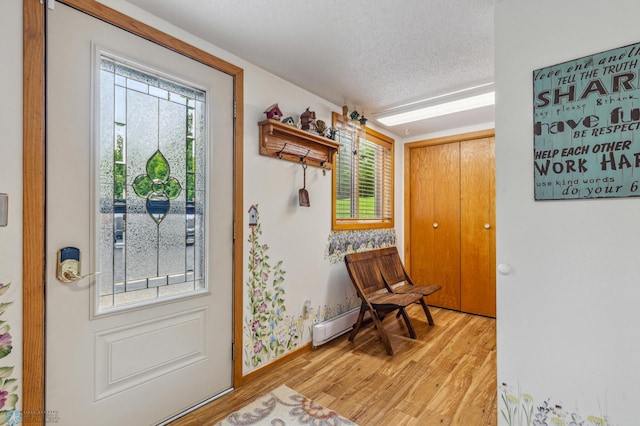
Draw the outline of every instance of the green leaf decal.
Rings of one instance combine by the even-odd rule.
[[[5,390],[9,389],[15,384],[13,383],[17,383],[17,379],[15,378],[9,378],[11,379],[7,379],[3,382],[1,387],[0,388],[0,389]]]
[[[1,367],[0,370],[0,378],[5,379],[3,378],[8,378],[12,375],[14,368],[13,366],[9,367]]]
[[[5,406],[11,408],[15,408],[16,404],[18,401],[18,395],[14,394],[12,394],[8,396],[6,402],[5,401]]]
[[[0,346],[0,358],[3,358],[10,354],[12,350],[12,346]],[[10,371],[9,375],[12,373]],[[5,377],[9,377],[10,376],[5,376]]]
[[[0,314],[3,314],[7,308],[13,304],[13,302],[7,302],[5,303],[0,303]]]

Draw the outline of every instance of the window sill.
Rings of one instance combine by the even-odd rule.
[[[345,220],[333,220],[332,227],[333,230],[352,230],[371,229],[392,228],[394,227],[394,223],[393,219],[381,220],[372,219],[370,220],[361,219]]]

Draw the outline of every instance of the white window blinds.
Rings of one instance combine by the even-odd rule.
[[[385,136],[371,130],[349,123],[342,123],[338,126],[337,141],[342,144],[337,155],[334,176],[335,189],[334,206],[334,227],[340,228],[359,227],[392,226],[393,210],[393,141]]]

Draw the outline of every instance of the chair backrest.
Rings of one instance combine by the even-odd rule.
[[[356,289],[360,295],[365,297],[367,295],[386,288],[384,281],[377,264],[376,259],[377,255],[376,250],[364,252],[347,254],[344,259],[348,272]]]
[[[408,280],[405,270],[396,247],[390,247],[377,250],[377,261],[380,271],[387,283],[391,286]]]

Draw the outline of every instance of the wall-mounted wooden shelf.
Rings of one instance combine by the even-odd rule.
[[[300,163],[304,160],[309,165],[332,170],[335,159],[335,154],[341,144],[325,137],[316,134],[301,130],[293,126],[285,124],[275,120],[270,119],[258,122],[259,128],[259,154],[281,159]]]

